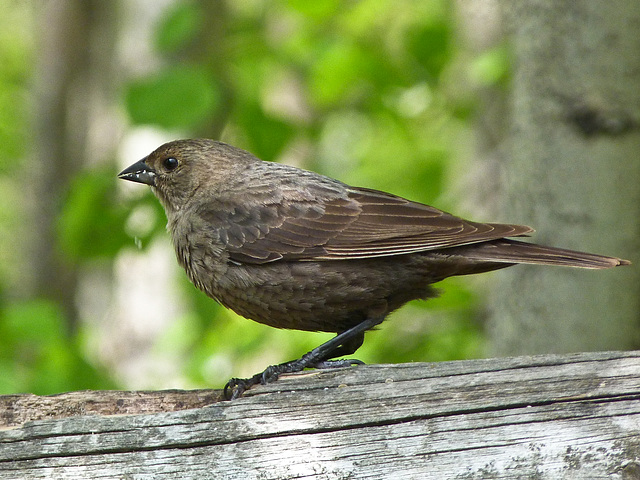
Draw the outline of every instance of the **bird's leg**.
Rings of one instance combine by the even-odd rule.
[[[364,342],[364,331],[363,331],[349,339],[344,341],[323,357],[318,354],[318,360],[314,363],[306,366],[321,369],[335,368],[363,364],[360,360],[352,359],[331,360],[333,359],[344,356],[353,354]],[[321,345],[306,355],[308,355],[323,347],[329,342]]]
[[[266,384],[277,380],[280,374],[296,372],[309,368],[334,368],[362,364],[363,362],[354,359],[344,360],[330,360],[336,357],[353,353],[362,345],[365,331],[384,321],[384,317],[368,318],[359,324],[341,333],[310,351],[298,359],[280,364],[270,366],[264,371],[246,379],[233,378],[225,385],[224,390],[225,397],[231,400],[241,397],[246,390],[259,383]]]

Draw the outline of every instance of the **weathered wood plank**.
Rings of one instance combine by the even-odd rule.
[[[550,479],[640,479],[640,352],[607,352],[422,364],[378,365],[286,376],[274,384],[253,389],[241,400],[181,411],[111,416],[87,415],[31,422],[0,432],[0,479],[19,478],[127,478],[134,479],[169,478],[318,479],[449,479],[508,479],[517,478]],[[210,392],[201,398],[217,398]]]
[[[79,391],[47,396],[41,396],[30,394],[6,395],[0,395],[0,429],[8,427],[18,426],[28,421],[48,419],[55,419],[83,415],[125,415],[166,412],[202,407],[224,400],[222,392],[218,390],[165,390],[161,391]]]

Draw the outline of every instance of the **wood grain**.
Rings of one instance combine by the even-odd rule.
[[[142,479],[186,478],[245,479],[508,479],[640,479],[640,352],[604,352],[451,362],[364,366],[331,371],[310,371],[281,378],[277,383],[252,389],[245,398],[232,402],[219,402],[216,391],[183,392],[181,401],[162,399],[166,392],[78,392],[45,398],[48,410],[56,400],[67,401],[70,394],[79,404],[84,393],[92,403],[102,396],[106,399],[149,396],[138,413],[132,401],[125,410],[110,409],[118,415],[91,414],[80,407],[59,413],[62,418],[29,421],[0,431],[0,479],[54,478],[58,479],[113,478]],[[0,397],[0,418],[6,418],[6,410],[13,408],[13,419],[20,408],[38,404],[31,395],[31,403],[15,400],[21,396]],[[154,402],[160,407],[157,413],[152,413]]]

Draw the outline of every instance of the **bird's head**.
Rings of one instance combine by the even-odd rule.
[[[189,139],[172,141],[161,146],[146,157],[128,167],[118,174],[118,178],[149,185],[164,206],[168,214],[178,212],[201,190],[215,192],[218,187],[223,187],[228,179],[250,155],[244,151],[216,141],[205,139]]]

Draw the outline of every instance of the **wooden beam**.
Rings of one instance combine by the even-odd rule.
[[[598,479],[640,479],[640,352],[603,352],[450,362],[360,366],[332,371],[311,371],[285,376],[274,384],[253,388],[243,399],[222,403],[217,391],[165,392],[76,392],[49,397],[15,395],[0,397],[0,418],[6,421],[0,433],[0,479],[85,479],[89,478],[172,479],[392,479]],[[57,402],[60,406],[54,418],[50,418]],[[91,408],[96,402],[105,408]]]

